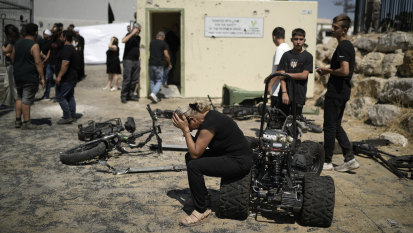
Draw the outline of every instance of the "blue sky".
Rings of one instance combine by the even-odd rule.
[[[299,0],[302,1],[317,1],[318,3],[318,18],[323,18],[332,19],[336,16],[343,13],[343,6],[337,6],[333,4],[338,0]],[[350,17],[353,21],[354,19],[354,14],[352,13],[347,15]],[[355,4],[355,2],[357,1],[354,0],[350,1],[350,3]]]

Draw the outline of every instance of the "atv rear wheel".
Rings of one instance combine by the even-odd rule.
[[[219,203],[218,205],[219,209],[218,213],[218,217],[223,218],[236,219],[241,220],[245,220],[249,215],[250,189],[251,173],[249,173],[242,178],[234,179],[228,179],[222,178],[220,188]]]
[[[328,227],[332,224],[334,210],[335,200],[335,188],[333,179],[329,176],[319,176],[312,174],[307,174],[304,176],[303,193],[303,203],[299,219],[300,224],[307,226],[320,227]]]

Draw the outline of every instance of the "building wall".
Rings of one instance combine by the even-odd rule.
[[[205,0],[201,1],[187,0],[153,0],[143,1],[137,0],[138,10],[137,19],[146,29],[142,30],[142,60],[141,83],[146,83],[148,79],[147,70],[148,51],[151,38],[149,35],[150,21],[149,13],[167,11],[173,9],[182,11],[181,22],[181,52],[183,61],[182,68],[182,84],[181,95],[188,97],[204,97],[208,95],[221,98],[223,85],[225,84],[253,91],[264,90],[263,79],[271,73],[273,55],[276,48],[272,41],[272,30],[279,25],[286,29],[286,42],[292,45],[290,40],[292,30],[298,27],[303,28],[307,33],[308,50],[315,58],[317,9],[317,2],[295,2],[263,0],[259,1],[228,0],[224,1]],[[204,36],[204,16],[219,17],[259,17],[264,18],[264,38],[213,38]],[[309,77],[307,97],[313,97],[314,76],[312,73]],[[143,85],[141,90],[143,95],[148,92]]]

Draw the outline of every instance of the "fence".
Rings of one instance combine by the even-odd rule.
[[[409,0],[383,0],[379,1],[375,0],[356,0],[356,8],[354,26],[354,34],[362,32],[366,33],[371,31],[378,32],[403,31],[413,31],[413,1]]]
[[[33,21],[33,0],[0,0],[0,27],[2,32],[0,34],[0,42],[2,46],[6,39],[4,31],[4,27],[8,24],[14,24],[17,28],[21,29],[22,24],[26,24]],[[1,56],[1,64],[3,65],[5,61],[4,56]]]

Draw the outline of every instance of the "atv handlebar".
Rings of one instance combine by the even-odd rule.
[[[274,74],[270,74],[265,80],[266,85],[268,84],[270,80],[277,76],[282,76],[287,78],[291,78],[291,76],[286,73],[272,73]]]
[[[265,80],[264,98],[263,105],[263,109],[266,109],[266,104],[268,101],[267,92],[269,83],[273,78],[277,76],[281,76],[285,78],[291,79],[293,80],[291,76],[286,73],[272,73],[274,74],[270,74]],[[295,95],[292,99],[292,101],[291,105],[293,106],[292,110],[293,120],[293,138],[296,139],[297,139],[296,131],[297,127],[296,118],[296,100]],[[260,128],[259,137],[262,137],[263,133],[264,125],[264,115],[266,114],[262,114]],[[295,93],[295,82],[292,82],[293,88],[293,93]]]

